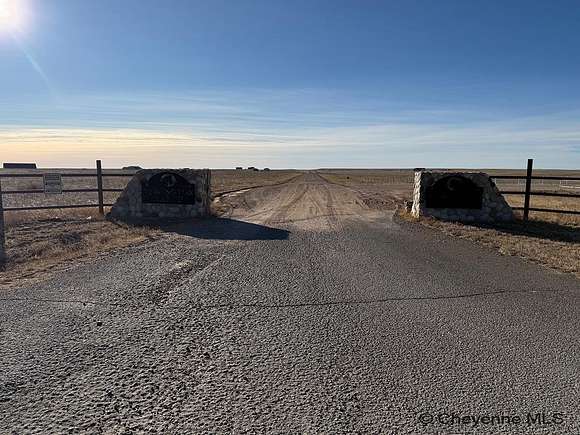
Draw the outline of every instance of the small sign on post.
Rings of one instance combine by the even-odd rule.
[[[55,173],[49,174],[44,174],[43,179],[44,177],[44,194],[63,194],[63,189],[62,178],[61,174]]]

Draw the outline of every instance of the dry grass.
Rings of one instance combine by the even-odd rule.
[[[526,223],[520,220],[510,223],[487,225],[466,224],[455,222],[445,222],[430,218],[415,219],[405,212],[399,211],[398,216],[405,220],[419,223],[427,227],[435,229],[451,236],[474,241],[484,246],[495,249],[504,255],[517,256],[561,272],[572,273],[580,278],[580,226],[572,225],[567,225],[537,220],[532,220]]]
[[[530,199],[530,206],[537,208],[544,208],[565,210],[580,211],[580,198],[565,198],[555,197],[533,196]],[[562,214],[539,212],[532,211],[530,214],[531,220],[557,223],[567,225],[580,226],[580,215]],[[506,195],[506,199],[512,207],[523,207],[524,203],[524,195]],[[522,213],[518,211],[518,216]]]
[[[46,210],[13,212],[5,212],[6,234],[6,243],[8,262],[4,271],[0,276],[0,285],[5,286],[44,276],[51,271],[64,267],[72,261],[93,257],[101,252],[146,241],[154,235],[152,231],[142,228],[133,228],[125,227],[108,222],[98,214],[98,208],[83,208],[79,209]],[[97,204],[97,193],[68,193],[60,195],[47,195],[40,193],[21,195],[4,195],[3,202],[5,207],[20,207],[64,205]],[[89,176],[95,170],[56,170],[52,169],[48,171],[27,170],[23,171],[7,170],[0,170],[3,173],[25,173],[64,172],[87,173],[87,177],[71,178],[63,178],[63,188],[71,189],[96,188],[96,178]],[[23,190],[43,190],[42,176],[33,178],[2,178],[2,191]],[[123,188],[130,178],[111,177],[104,180],[104,188]],[[114,202],[118,194],[114,193],[105,193],[105,202]]]
[[[414,174],[412,170],[404,169],[324,169],[316,171],[322,176],[332,182],[339,184],[348,186],[371,185],[397,185],[395,184],[410,185],[413,183]]]
[[[95,218],[91,217],[82,219],[69,217],[65,219],[53,218],[49,220],[38,220],[28,223],[22,223],[8,227],[6,233],[6,247],[9,261],[4,272],[0,274],[0,286],[8,286],[15,284],[21,284],[25,281],[40,278],[65,267],[72,261],[87,260],[114,249],[146,242],[157,238],[161,235],[159,231],[144,227],[134,227],[110,222],[101,217]]]
[[[0,173],[31,173],[40,174],[40,177],[28,178],[1,178],[3,191],[26,190],[43,190],[43,184],[42,173],[47,172],[63,172],[86,173],[88,177],[63,178],[63,189],[97,189],[96,176],[90,176],[96,171],[88,169],[79,169],[21,170],[8,170],[0,169]],[[3,202],[5,208],[14,207],[26,207],[62,205],[80,205],[93,204],[97,205],[98,201],[96,192],[94,193],[78,193],[48,194],[40,193],[20,195],[4,195]],[[90,217],[98,218],[97,208],[83,208],[81,209],[47,210],[31,211],[5,212],[5,219],[8,226],[40,220],[44,220],[53,218],[68,219],[72,218],[77,219]],[[123,189],[132,176],[126,177],[104,177],[104,189]],[[104,192],[104,203],[114,203],[119,194],[115,192]],[[126,173],[129,171],[107,171],[114,173]]]
[[[330,182],[348,187],[357,191],[368,207],[375,209],[394,209],[401,203],[412,196],[413,182],[414,175],[412,170],[369,169],[369,170],[360,169],[356,170],[340,169],[317,170],[317,173]]]
[[[280,184],[288,181],[300,175],[301,172],[293,170],[280,170],[262,171],[240,170],[212,170],[212,194],[214,197],[221,194],[232,191],[261,186]]]

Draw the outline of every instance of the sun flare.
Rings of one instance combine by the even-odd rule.
[[[0,32],[11,31],[22,31],[25,23],[25,9],[24,0],[0,0]]]

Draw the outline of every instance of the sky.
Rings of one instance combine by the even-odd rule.
[[[106,168],[137,164],[146,167],[204,167],[265,166],[273,168],[365,167],[374,168],[418,167],[522,168],[530,157],[538,168],[580,169],[580,1],[490,0],[203,0],[0,0],[0,161],[36,162],[42,167],[90,167],[100,158]]]

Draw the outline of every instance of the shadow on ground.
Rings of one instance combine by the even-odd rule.
[[[190,222],[173,223],[161,225],[157,227],[163,231],[176,233],[182,235],[203,239],[222,240],[284,240],[288,239],[290,232],[285,230],[250,223],[226,218],[211,218],[213,219],[197,220]]]
[[[531,220],[527,222],[517,218],[514,222],[498,223],[459,222],[453,221],[447,221],[453,223],[460,224],[465,228],[473,227],[476,228],[492,230],[502,233],[520,236],[532,237],[534,238],[576,244],[580,243],[580,227],[576,225],[559,224],[555,222]],[[394,217],[397,222],[416,221],[416,219],[411,217],[407,212],[397,211]],[[426,217],[421,220],[432,222],[434,224],[444,224],[445,221],[441,221],[430,217]]]
[[[483,228],[492,229],[497,231],[514,235],[518,235],[543,239],[572,243],[580,243],[580,230],[578,227],[559,224],[557,223],[541,221],[516,221],[513,223],[498,223],[491,225],[489,224],[469,223],[465,225]]]

